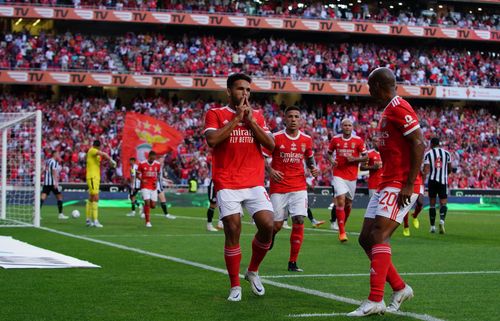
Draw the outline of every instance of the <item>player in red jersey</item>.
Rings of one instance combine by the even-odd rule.
[[[382,170],[382,163],[379,151],[378,150],[379,142],[379,138],[375,135],[372,139],[372,147],[374,148],[368,151],[368,158],[367,162],[361,165],[360,169],[364,171],[368,170],[369,172],[368,182],[369,196],[371,197],[377,190],[379,184],[381,180]]]
[[[137,171],[138,177],[141,182],[141,192],[144,203],[144,210],[146,225],[146,227],[152,227],[150,220],[150,210],[155,208],[155,203],[158,199],[157,184],[161,171],[161,165],[156,159],[157,153],[151,150],[148,155],[148,159],[140,163]]]
[[[381,116],[379,126],[380,140],[379,149],[383,164],[381,181],[377,192],[371,198],[367,208],[359,241],[371,261],[370,276],[370,293],[368,299],[358,308],[347,316],[364,316],[372,314],[380,314],[386,311],[394,312],[398,310],[403,302],[413,297],[413,289],[403,281],[393,265],[391,258],[391,248],[389,242],[392,234],[412,207],[418,196],[420,186],[414,184],[422,164],[425,146],[417,115],[412,108],[410,104],[396,94],[396,83],[394,74],[390,69],[382,67],[376,69],[370,74],[368,83],[371,96],[380,101],[386,106]],[[391,302],[387,308],[384,302],[384,287],[387,280],[394,292],[391,298]]]
[[[352,201],[355,195],[357,177],[358,175],[358,164],[364,162],[368,159],[365,145],[363,140],[359,137],[352,134],[353,122],[347,118],[342,121],[342,134],[334,136],[330,143],[328,151],[328,158],[333,167],[333,173],[334,201],[336,208],[336,214],[339,231],[339,240],[345,243],[348,239],[345,230],[345,224],[350,214],[352,207]],[[335,158],[333,155],[335,152]]]
[[[308,202],[307,187],[304,166],[304,160],[311,173],[315,178],[319,174],[316,167],[312,147],[312,138],[299,130],[301,117],[300,110],[297,106],[291,106],[286,109],[284,118],[286,129],[274,134],[275,148],[272,154],[272,161],[269,170],[271,180],[270,185],[271,200],[274,210],[274,226],[273,241],[275,235],[280,231],[287,214],[292,217],[292,231],[290,237],[290,253],[288,265],[288,271],[295,272],[302,272],[303,270],[297,267],[297,260],[304,236],[304,217],[308,215]]]
[[[274,140],[265,123],[262,113],[257,110],[253,110],[249,103],[251,77],[241,73],[237,73],[229,76],[227,80],[227,93],[229,97],[229,105],[221,108],[215,108],[208,111],[206,115],[204,132],[208,145],[213,148],[213,172],[212,177],[217,195],[217,203],[219,207],[219,215],[223,222],[225,235],[225,242],[224,255],[231,285],[228,301],[241,301],[241,290],[239,276],[241,253],[239,241],[241,230],[241,217],[244,205],[252,217],[258,230],[252,242],[252,257],[245,276],[246,280],[250,282],[252,290],[256,295],[264,295],[265,291],[258,275],[258,268],[268,251],[271,244],[273,232],[273,208],[268,195],[264,187],[264,157],[262,153],[262,147],[272,152],[274,148]]]

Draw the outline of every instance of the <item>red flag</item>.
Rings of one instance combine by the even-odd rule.
[[[170,151],[175,151],[177,147],[183,139],[183,135],[178,131],[171,127],[166,123],[149,116],[129,111],[126,115],[122,138],[121,158],[123,166],[123,171],[124,177],[128,179],[130,175],[129,160],[132,156],[136,158],[138,163],[146,159],[149,151],[153,150],[158,154],[165,154]]]

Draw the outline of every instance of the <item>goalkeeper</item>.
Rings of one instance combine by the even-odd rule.
[[[100,179],[101,175],[100,170],[100,164],[102,156],[108,160],[112,167],[116,167],[116,162],[106,153],[99,150],[101,144],[99,140],[94,140],[92,147],[87,151],[86,172],[86,178],[89,190],[89,198],[86,207],[86,225],[89,227],[102,227],[104,226],[98,222],[98,205],[99,195]]]

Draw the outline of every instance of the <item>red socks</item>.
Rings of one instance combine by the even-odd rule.
[[[250,263],[248,269],[248,271],[255,272],[257,272],[260,264],[264,258],[269,249],[271,245],[271,242],[267,243],[263,243],[259,241],[255,236],[252,242],[252,255]]]
[[[379,302],[383,300],[384,292],[384,288],[389,268],[391,264],[391,250],[390,245],[386,244],[377,244],[372,247],[371,257],[370,280],[370,293],[368,299],[374,302]]]
[[[302,224],[293,224],[292,227],[292,231],[290,237],[290,255],[289,262],[297,262],[298,255],[303,241],[304,235],[304,225]]]
[[[144,205],[144,209],[145,219],[146,223],[150,222],[150,209],[149,205]]]
[[[240,281],[239,274],[241,258],[242,258],[240,246],[236,245],[231,247],[225,246],[224,249],[224,255],[226,266],[228,273],[230,279],[231,287],[240,286]]]
[[[344,234],[345,232],[345,214],[344,207],[337,207],[336,209],[336,213],[337,221],[339,228],[339,234]]]
[[[400,276],[393,264],[391,259],[390,267],[389,265],[386,280],[390,285],[393,290],[393,291],[397,291],[401,290],[405,287],[405,283]],[[370,260],[371,260],[371,252],[366,252],[365,250],[365,252]]]

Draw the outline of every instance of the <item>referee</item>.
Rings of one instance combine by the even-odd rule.
[[[59,157],[59,153],[55,150],[51,152],[51,158],[48,159],[45,164],[44,177],[42,191],[40,199],[40,207],[42,207],[44,202],[49,194],[52,192],[55,196],[57,200],[57,205],[59,214],[58,217],[60,219],[68,219],[68,217],[63,214],[63,196],[59,189],[59,176],[60,166],[58,162]]]
[[[449,152],[439,147],[439,139],[435,137],[430,140],[431,148],[424,156],[424,182],[425,180],[425,176],[428,175],[428,191],[430,202],[429,214],[431,227],[430,232],[435,234],[436,202],[436,196],[439,196],[440,202],[440,206],[439,210],[440,214],[439,233],[444,235],[445,229],[444,225],[447,212],[447,192],[448,176],[451,169],[451,158]]]

